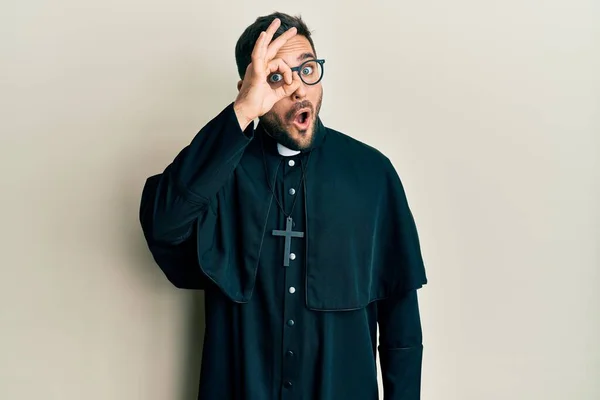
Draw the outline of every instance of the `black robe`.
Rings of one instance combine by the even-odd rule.
[[[313,149],[288,157],[278,154],[276,142],[259,125],[242,131],[234,112],[232,103],[208,123],[161,174],[148,177],[141,198],[140,219],[150,251],[167,278],[178,288],[205,290],[206,324],[199,393],[199,400],[263,400],[286,399],[321,400],[377,400],[376,351],[380,353],[385,400],[412,400],[420,398],[422,351],[422,334],[416,290],[427,282],[416,227],[400,180],[388,158],[375,149],[317,122]],[[294,219],[293,230],[303,232],[305,237],[291,239],[289,266],[284,266],[284,237],[272,235],[274,230],[286,230],[286,217],[277,202]]]

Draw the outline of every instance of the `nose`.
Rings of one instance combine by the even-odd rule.
[[[295,100],[300,100],[305,98],[307,90],[306,85],[304,82],[301,82],[297,90],[292,93],[292,98]]]

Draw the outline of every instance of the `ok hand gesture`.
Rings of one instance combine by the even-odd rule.
[[[281,22],[276,18],[266,30],[261,33],[255,44],[251,57],[251,62],[248,66],[239,92],[234,104],[234,109],[243,130],[255,119],[265,114],[281,99],[294,93],[301,84],[301,80],[297,74],[293,74],[289,66],[281,59],[275,57],[280,48],[291,38],[297,34],[297,30],[293,27],[272,42],[273,35],[279,27]],[[273,73],[280,73],[283,77],[283,82],[272,85],[267,78]]]

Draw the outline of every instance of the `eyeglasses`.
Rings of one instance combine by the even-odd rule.
[[[300,79],[307,85],[315,85],[319,83],[323,77],[324,71],[324,67],[325,59],[312,59],[304,62],[299,66],[291,68],[291,72],[298,72]],[[275,84],[281,83],[283,81],[283,77],[281,73],[274,73],[269,76],[268,79],[270,83]]]

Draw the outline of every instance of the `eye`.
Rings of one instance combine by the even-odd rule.
[[[308,75],[312,74],[313,70],[313,67],[311,66],[305,66],[302,70],[302,74],[304,75]]]
[[[282,74],[276,73],[278,74],[274,74],[269,77],[270,82],[274,83],[278,83],[283,79]]]

